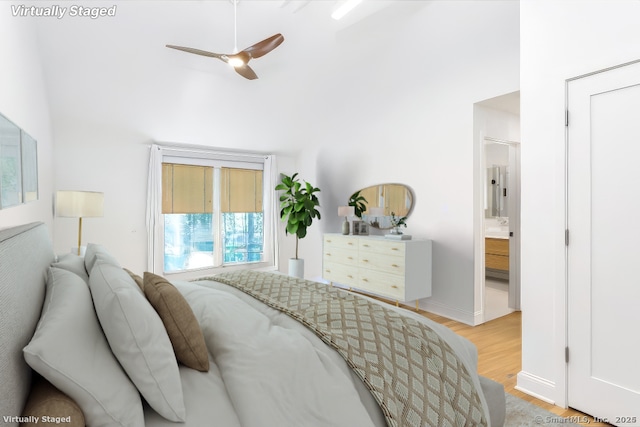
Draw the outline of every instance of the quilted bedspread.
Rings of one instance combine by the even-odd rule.
[[[218,281],[237,288],[266,304],[287,314],[310,328],[326,343],[338,351],[365,384],[379,404],[389,426],[484,426],[488,424],[480,397],[468,369],[451,347],[429,326],[369,300],[333,287],[278,274],[244,270],[221,274],[205,279]]]

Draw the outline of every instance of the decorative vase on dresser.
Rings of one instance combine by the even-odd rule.
[[[334,234],[324,234],[323,245],[323,278],[328,281],[393,300],[397,302],[416,301],[431,296],[432,256],[432,240],[390,240],[380,236],[361,236]]]

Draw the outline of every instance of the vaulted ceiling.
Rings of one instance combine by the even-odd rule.
[[[266,151],[289,151],[304,148],[303,141],[310,130],[318,126],[352,83],[359,82],[357,97],[394,82],[388,80],[410,78],[429,68],[429,49],[440,49],[438,40],[422,40],[403,36],[404,26],[421,27],[414,17],[429,9],[434,2],[425,0],[395,1],[367,0],[339,22],[329,16],[338,2],[330,0],[241,0],[237,5],[237,48],[242,49],[277,33],[282,33],[286,41],[272,52],[250,63],[260,79],[251,81],[244,79],[219,60],[190,54],[166,48],[167,43],[221,53],[234,53],[234,6],[232,0],[112,0],[80,3],[72,2],[38,1],[37,6],[50,5],[96,7],[116,7],[115,16],[92,19],[87,17],[33,18],[37,29],[55,131],[77,124],[136,132],[141,139],[254,149],[258,147]],[[450,36],[457,40],[464,28],[453,28]],[[393,77],[387,80],[374,76],[379,71]],[[444,49],[451,49],[450,43],[443,43]]]
[[[237,6],[237,40],[239,50],[277,33],[284,34],[285,42],[265,57],[251,61],[251,65],[260,78],[252,82],[239,76],[221,61],[168,49],[165,44],[181,45],[222,53],[234,53],[234,6],[230,0],[164,1],[113,0],[109,2],[97,1],[82,3],[84,7],[117,6],[115,16],[93,19],[85,17],[33,18],[37,27],[54,127],[76,122],[108,127],[133,127],[149,138],[164,141],[200,143],[224,147],[220,137],[229,137],[229,130],[221,135],[219,128],[234,129],[238,148],[255,144],[255,129],[263,129],[267,135],[263,144],[266,150],[295,149],[294,137],[270,131],[295,126],[314,119],[317,112],[314,106],[328,81],[339,76],[343,68],[335,48],[338,39],[372,15],[390,8],[406,9],[406,3],[389,1],[366,1],[348,17],[336,22],[330,17],[335,1],[240,1]],[[37,2],[37,6],[54,5],[68,6],[81,3]],[[352,52],[357,58],[370,52]],[[278,134],[278,141],[268,141]]]

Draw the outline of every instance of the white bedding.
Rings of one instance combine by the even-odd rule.
[[[186,282],[175,283],[192,307],[199,322],[209,349],[210,371],[205,373],[179,365],[186,416],[186,422],[178,425],[235,427],[246,426],[387,426],[385,418],[369,390],[338,352],[329,347],[306,326],[235,288],[218,282],[204,281],[197,284]],[[0,407],[4,413],[19,415],[25,404],[31,381],[31,367],[26,363],[23,351],[33,338],[36,325],[42,321],[41,312],[47,284],[44,278],[54,258],[46,228],[41,222],[0,231],[0,340],[3,344],[0,353]],[[425,323],[440,335],[460,357],[469,372],[477,372],[477,354],[474,346],[448,329],[412,312],[386,305],[391,309]],[[479,397],[488,420],[487,399],[491,402],[492,417],[500,427],[504,419],[504,392],[502,386],[487,379],[471,375],[477,390],[483,389]],[[65,352],[77,353],[79,348],[96,352],[92,336],[76,346],[66,345],[51,334],[58,345],[47,347],[46,361]],[[95,382],[95,375],[73,371],[84,380],[89,380],[91,390],[102,389],[107,385],[122,389],[122,383],[130,383],[125,374],[121,380]],[[144,408],[146,426],[176,426],[149,407]],[[86,263],[78,256],[72,264],[57,263],[56,267],[72,272]],[[68,388],[67,381],[58,381],[58,389]],[[64,315],[59,320],[72,321],[77,317]],[[274,351],[275,357],[266,356],[269,350]],[[79,275],[83,288],[86,280]],[[17,427],[17,420],[7,424]],[[77,313],[62,309],[61,313]],[[112,354],[106,346],[103,352]],[[100,401],[106,405],[114,402]]]
[[[216,282],[206,281],[197,283],[173,282],[190,304],[199,321],[210,352],[211,372],[203,373],[180,367],[187,411],[186,426],[218,425],[226,427],[313,426],[387,426],[383,414],[369,391],[338,353],[324,343],[311,331],[299,322],[232,287]],[[433,328],[442,331],[450,345],[460,353],[471,372],[477,372],[477,355],[471,343],[439,325],[429,323]],[[145,420],[148,426],[168,426],[173,424],[159,417],[151,408],[145,408]],[[421,321],[429,320],[415,314]],[[483,400],[486,415],[488,410]]]
[[[386,424],[377,404],[369,392],[337,353],[317,338],[314,333],[286,315],[264,305],[228,286],[214,282],[207,282],[207,286],[180,282],[174,283],[187,299],[200,323],[211,357],[210,373],[197,373],[181,367],[181,374],[188,374],[183,380],[187,410],[187,426],[211,425],[211,420],[203,417],[214,417],[216,425],[251,427],[278,426],[318,426],[353,427],[382,426]],[[198,399],[205,408],[216,400],[217,409],[194,415],[188,410],[193,399]],[[170,425],[154,414],[152,410],[145,410],[147,425]],[[200,381],[213,384],[215,392],[209,391]],[[203,393],[193,392],[194,387],[201,389]]]

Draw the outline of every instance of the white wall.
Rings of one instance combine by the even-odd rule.
[[[147,267],[147,232],[145,223],[149,153],[149,147],[152,142],[161,142],[144,133],[147,129],[137,129],[118,123],[94,123],[60,119],[57,123],[56,139],[61,142],[55,147],[56,190],[79,190],[104,192],[104,216],[100,218],[88,218],[83,220],[83,244],[90,242],[103,244],[120,262],[123,266],[137,272],[143,272]],[[77,220],[69,218],[56,218],[54,222],[54,247],[58,253],[67,252],[77,244]],[[292,241],[284,236],[284,228],[280,223],[281,254],[279,262],[286,272],[287,257],[292,256]],[[278,156],[278,169],[290,173],[295,162],[289,155]]]
[[[422,305],[470,324],[474,314],[473,213],[474,152],[473,103],[519,89],[518,2],[490,1],[404,2],[382,14],[375,14],[339,32],[327,63],[327,73],[310,83],[304,93],[284,93],[291,102],[275,104],[270,92],[255,94],[250,105],[277,107],[279,117],[286,118],[280,128],[255,126],[243,127],[243,149],[260,149],[266,139],[288,141],[295,140],[301,154],[279,153],[295,159],[283,163],[283,173],[300,172],[300,177],[321,188],[321,220],[311,228],[309,236],[300,242],[300,252],[306,263],[306,278],[321,277],[321,233],[340,230],[340,218],[336,217],[337,206],[343,205],[353,191],[376,183],[397,182],[409,185],[415,191],[416,205],[407,230],[413,236],[434,239],[434,296]],[[191,143],[208,143],[213,146],[234,148],[235,130],[216,110],[209,111],[216,132],[197,136],[201,139],[179,140],[179,135],[193,135],[193,126],[168,115],[138,120],[144,112],[135,112],[125,118],[109,113],[100,122],[59,114],[55,116],[56,154],[56,189],[85,189],[105,192],[105,217],[85,221],[83,240],[103,242],[128,267],[139,272],[146,264],[146,234],[144,222],[147,170],[147,146],[152,140]],[[72,219],[55,219],[55,244],[58,251],[67,251],[74,244],[76,225]],[[294,237],[288,236],[281,241],[281,270],[286,272],[286,259],[293,255]],[[201,107],[199,102],[182,105],[185,117]],[[287,119],[300,116],[291,112],[306,111],[303,121]],[[173,126],[170,134],[165,131],[168,121]],[[204,88],[196,93],[208,97]],[[86,105],[95,111],[101,105]]]
[[[566,375],[564,357],[566,319],[564,221],[565,214],[564,189],[564,137],[565,81],[570,78],[640,58],[640,26],[636,23],[640,12],[640,2],[631,0],[570,1],[538,0],[521,2],[521,114],[522,136],[522,276],[523,348],[522,371],[518,376],[518,387],[562,406],[566,405]]]
[[[343,71],[317,89],[325,95],[314,100],[327,104],[326,112],[319,120],[322,126],[309,135],[308,146],[316,148],[300,154],[300,173],[320,187],[323,219],[319,227],[313,227],[302,248],[309,277],[321,276],[321,233],[340,231],[341,218],[337,218],[337,206],[345,204],[353,191],[378,183],[397,182],[410,186],[415,194],[415,208],[408,221],[407,233],[419,238],[433,239],[433,297],[421,302],[421,306],[467,323],[472,323],[474,314],[474,151],[473,104],[481,100],[519,90],[519,49],[518,30],[519,8],[517,2],[458,1],[454,2],[407,2],[396,20],[373,18],[360,25],[368,25],[376,31],[346,32],[339,39],[334,59],[348,64]]]
[[[147,264],[146,252],[147,238],[145,221],[146,209],[146,193],[150,138],[132,129],[124,128],[113,123],[100,124],[59,119],[56,123],[56,136],[57,144],[54,157],[56,168],[56,190],[104,191],[104,216],[100,218],[87,218],[83,220],[82,245],[89,242],[103,244],[117,257],[123,266],[141,273]],[[69,252],[70,248],[77,247],[78,220],[71,218],[54,218],[54,248],[59,253]]]
[[[53,164],[52,160],[53,144],[47,97],[43,77],[42,68],[39,58],[35,34],[30,21],[14,17],[4,10],[0,15],[0,88],[0,113],[20,127],[37,141],[38,151],[39,199],[31,203],[0,210],[0,228],[41,220],[51,227],[52,215],[52,196]]]

